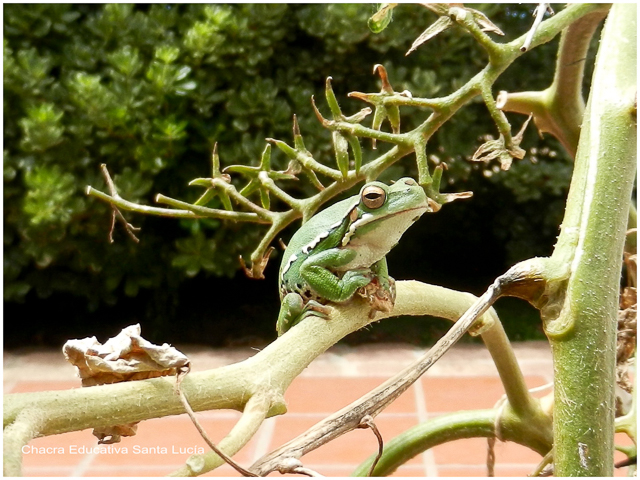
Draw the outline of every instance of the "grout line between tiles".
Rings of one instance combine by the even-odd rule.
[[[12,391],[16,386],[18,382],[16,381],[12,381],[3,384],[3,394],[7,394],[12,392]]]
[[[273,417],[265,420],[260,427],[256,436],[256,443],[251,462],[252,464],[268,453],[272,441],[277,419]]]
[[[82,459],[78,462],[71,472],[70,476],[75,477],[82,477],[86,472],[91,465],[98,454],[98,453],[93,452],[83,455]]]
[[[418,422],[422,423],[428,420],[428,414],[425,397],[425,393],[422,384],[421,379],[418,379],[414,384],[414,395]],[[429,449],[421,454],[426,476],[429,477],[438,477],[438,467],[432,450]]]

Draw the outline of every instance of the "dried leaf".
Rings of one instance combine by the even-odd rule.
[[[620,298],[620,309],[625,310],[635,306],[637,303],[637,292],[636,288],[632,287],[625,287],[622,292]]]
[[[520,159],[524,157],[525,151],[517,147],[513,148],[515,149],[510,149],[506,151],[501,152],[499,156],[499,161],[501,166],[501,170],[505,171],[509,170],[510,167],[514,158],[518,158]],[[518,156],[512,154],[511,152],[516,152]]]
[[[179,369],[189,364],[189,358],[168,344],[155,345],[140,336],[140,324],[125,327],[120,333],[103,344],[99,343],[95,337],[68,340],[63,347],[63,352],[67,360],[77,367],[79,376],[84,387],[175,375]],[[101,443],[115,443],[120,441],[120,436],[135,436],[137,422],[129,424],[94,429],[94,434]]]
[[[483,162],[487,163],[496,158],[500,155],[500,150],[504,148],[504,141],[502,137],[497,140],[492,140],[488,141],[479,147],[473,155],[471,161]]]
[[[504,35],[504,32],[495,25],[485,14],[480,11],[470,8],[466,8],[467,11],[471,12],[477,24],[481,27],[482,31],[487,32],[491,32],[495,33],[499,35]]]
[[[459,199],[467,199],[472,197],[474,192],[470,191],[464,191],[466,192],[450,193],[444,193],[440,194],[443,198],[443,204],[449,203]]]
[[[528,118],[523,124],[519,132],[514,136],[513,137],[513,142],[516,146],[520,144],[523,138],[524,133],[527,127],[533,116],[533,114],[531,114]],[[524,158],[522,157],[518,157],[519,159]]]
[[[621,291],[619,303],[617,337],[617,362],[616,371],[618,387],[629,394],[633,392],[633,369],[635,362],[637,343],[637,289],[635,288],[637,275],[637,257],[635,253],[624,252],[624,261],[627,271],[627,285]],[[625,414],[629,411],[630,403],[625,406],[620,395],[617,395],[616,404],[617,414]]]
[[[516,135],[512,137],[512,142],[510,146],[506,146],[504,136],[500,135],[499,139],[488,141],[479,147],[472,157],[471,161],[480,161],[488,163],[492,160],[497,158],[501,165],[501,169],[505,171],[509,169],[514,158],[520,159],[524,158],[526,151],[518,146],[523,138],[524,133],[532,117],[532,114],[524,123],[520,130]]]
[[[380,64],[376,64],[373,68],[373,73],[376,74],[377,72],[380,77],[382,84],[381,92],[392,94],[395,93],[389,81],[387,72],[385,67]]]
[[[112,444],[121,442],[121,437],[134,436],[137,432],[137,426],[139,422],[134,422],[134,423],[98,428],[94,428],[92,433],[97,438],[99,444]]]
[[[167,344],[155,345],[140,336],[140,325],[136,324],[125,328],[117,336],[110,339],[104,344],[100,344],[95,337],[67,341],[63,347],[63,352],[68,361],[78,368],[78,373],[84,387],[157,377],[161,376],[174,375],[178,369],[189,363],[189,359],[179,351]]]
[[[418,48],[421,45],[438,34],[449,28],[454,22],[447,16],[442,16],[424,31],[414,42],[409,50],[405,55],[408,55]]]

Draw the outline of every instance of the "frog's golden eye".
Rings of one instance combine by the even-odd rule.
[[[375,185],[365,187],[363,191],[361,197],[362,201],[367,208],[374,209],[380,208],[384,203],[386,199],[386,194],[385,190],[380,187]]]

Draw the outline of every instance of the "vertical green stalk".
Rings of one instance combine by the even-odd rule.
[[[554,447],[555,475],[560,476],[613,476],[614,399],[617,314],[621,265],[632,188],[635,175],[637,135],[635,121],[636,71],[636,25],[637,9],[635,4],[614,4],[604,29],[595,68],[591,92],[584,119],[576,160],[574,181],[571,187],[562,233],[553,257],[564,260],[569,268],[569,276],[557,299],[562,305],[559,316],[546,326],[553,350],[555,374]],[[553,325],[563,326],[554,331]]]

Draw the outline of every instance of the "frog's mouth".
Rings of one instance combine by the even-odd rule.
[[[422,211],[409,221],[411,225],[420,218],[422,214],[429,210],[429,205],[424,205],[404,210],[401,212],[392,213],[382,216],[374,216],[373,214],[367,213],[363,214],[359,219],[353,222],[344,236],[341,243],[343,247],[347,245],[356,233],[358,229],[365,226],[374,225],[384,220],[394,217],[404,216],[414,211]]]

